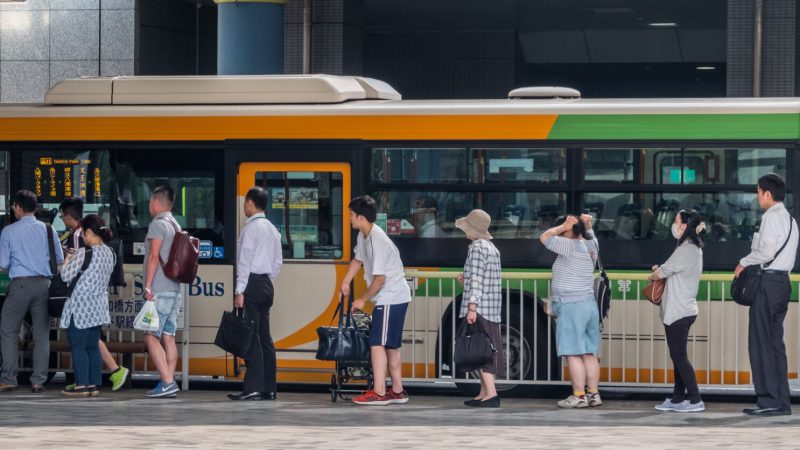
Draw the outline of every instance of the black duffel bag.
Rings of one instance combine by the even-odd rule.
[[[760,287],[763,270],[768,268],[780,254],[784,249],[788,243],[792,233],[793,225],[792,217],[790,215],[790,228],[789,233],[784,243],[777,252],[774,258],[762,266],[756,264],[745,267],[738,277],[733,279],[731,286],[731,295],[736,303],[745,306],[751,306],[755,303]]]
[[[255,334],[255,323],[244,316],[244,309],[235,307],[234,311],[224,311],[220,323],[214,342],[214,344],[227,352],[239,357],[247,359],[249,350]]]
[[[496,350],[489,337],[484,332],[473,332],[477,327],[467,324],[465,319],[459,329],[458,335],[455,342],[454,361],[456,367],[466,370],[473,370],[481,368],[494,358]]]
[[[344,299],[342,295],[336,310],[331,321],[338,315],[338,326],[317,327],[317,332],[319,339],[318,348],[316,354],[316,359],[326,361],[334,361],[346,363],[367,363],[370,359],[369,337],[366,330],[359,329],[356,325],[351,312],[352,298],[348,303],[347,309],[343,304]]]

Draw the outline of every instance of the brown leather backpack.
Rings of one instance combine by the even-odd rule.
[[[191,236],[186,232],[179,229],[177,225],[171,220],[165,219],[172,225],[175,231],[174,239],[170,248],[169,256],[166,263],[159,257],[162,268],[166,277],[174,281],[181,283],[190,283],[194,282],[198,270],[199,248],[199,239]]]

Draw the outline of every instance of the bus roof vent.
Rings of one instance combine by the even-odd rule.
[[[524,87],[515,89],[509,92],[508,97],[510,99],[576,99],[581,98],[581,93],[577,90],[572,88],[552,86],[554,87]]]
[[[238,75],[234,76],[146,76],[124,77],[95,77],[64,80],[52,87],[45,96],[45,103],[69,105],[155,105],[178,104],[296,104],[339,103],[354,100],[376,99],[397,100],[402,97],[387,83],[367,78],[344,76],[318,75]]]

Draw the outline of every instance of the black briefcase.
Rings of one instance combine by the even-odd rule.
[[[247,319],[244,315],[243,309],[236,309],[233,311],[224,311],[222,317],[214,343],[217,346],[229,353],[246,359],[255,333],[255,325],[253,321]]]
[[[344,363],[367,363],[370,359],[370,351],[368,331],[359,329],[354,320],[350,308],[350,304],[345,308],[343,304],[343,297],[340,297],[339,305],[334,313],[334,319],[338,313],[339,321],[337,326],[318,327],[317,332],[319,340],[316,359],[326,361],[336,361]],[[347,308],[347,314],[343,312]]]

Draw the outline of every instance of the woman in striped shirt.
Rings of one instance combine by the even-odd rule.
[[[599,375],[599,364],[597,356],[600,346],[600,326],[599,313],[593,290],[595,260],[599,252],[599,246],[592,230],[592,216],[584,214],[579,218],[575,216],[561,216],[555,222],[555,226],[542,234],[540,240],[548,249],[558,255],[553,265],[550,304],[551,314],[557,317],[556,334],[557,355],[566,357],[574,393],[566,399],[558,402],[558,406],[564,408],[584,408],[602,405],[598,389]]]

